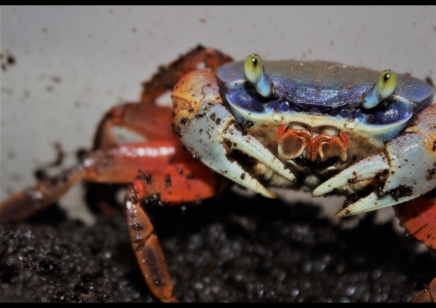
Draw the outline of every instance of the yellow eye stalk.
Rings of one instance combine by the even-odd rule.
[[[253,53],[248,55],[245,61],[244,66],[245,75],[248,80],[255,86],[259,94],[264,97],[268,97],[271,95],[273,87],[271,82],[268,78],[264,72],[262,60],[259,55]]]
[[[363,105],[364,108],[369,109],[375,107],[381,101],[387,98],[392,95],[396,88],[397,82],[397,76],[395,72],[391,70],[384,70],[380,75],[376,83],[371,91],[365,98]]]

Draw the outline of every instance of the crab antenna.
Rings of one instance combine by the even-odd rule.
[[[384,70],[380,75],[377,81],[374,86],[364,100],[362,106],[367,109],[373,108],[377,105],[383,100],[387,98],[392,95],[396,88],[397,82],[397,75],[391,70]]]
[[[245,61],[244,66],[244,70],[246,78],[255,86],[259,94],[264,97],[268,97],[271,95],[273,87],[272,82],[268,78],[264,71],[263,64],[262,60],[259,55],[253,53],[248,55]]]

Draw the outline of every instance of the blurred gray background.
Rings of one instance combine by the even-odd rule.
[[[1,6],[1,51],[2,55],[1,88],[1,184],[0,199],[34,184],[33,172],[36,168],[54,160],[56,156],[54,143],[59,142],[67,155],[65,165],[74,164],[76,150],[82,147],[90,147],[94,131],[105,110],[116,104],[129,100],[137,100],[141,89],[141,82],[150,77],[159,65],[168,63],[198,44],[217,48],[239,60],[254,52],[269,60],[290,58],[304,60],[330,60],[382,70],[389,68],[401,73],[408,72],[419,78],[431,77],[436,81],[436,6],[387,6],[307,7],[303,6],[243,7],[232,6],[166,7],[157,6],[147,7],[102,6],[70,7]],[[61,203],[77,217],[86,217],[82,209],[70,209],[83,195],[78,184]],[[312,202],[321,202],[335,213],[341,206],[340,198],[321,198]],[[278,192],[287,199],[310,198],[307,194]],[[16,61],[7,62],[8,54]]]

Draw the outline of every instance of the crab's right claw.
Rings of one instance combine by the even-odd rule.
[[[410,127],[406,130],[407,134],[396,138],[387,144],[384,152],[367,158],[348,168],[322,184],[314,190],[313,195],[320,196],[330,192],[335,189],[351,188],[353,184],[367,185],[374,181],[379,188],[374,192],[341,210],[336,216],[348,216],[399,204],[416,198],[436,188],[436,127],[433,122],[436,117],[436,105],[432,105],[421,112],[415,121],[415,125]]]
[[[174,111],[174,129],[180,136],[184,144],[191,153],[198,158],[206,165],[215,171],[243,186],[271,198],[276,196],[268,190],[239,165],[230,155],[234,148],[261,162],[268,166],[273,170],[290,181],[294,181],[295,177],[285,165],[257,140],[252,136],[241,131],[238,127],[235,119],[231,113],[223,106],[216,79],[209,71],[198,70],[186,75],[174,88],[172,96]]]

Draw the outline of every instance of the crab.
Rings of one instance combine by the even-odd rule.
[[[405,74],[396,74],[393,70],[378,71],[326,61],[263,61],[259,55],[251,54],[243,61],[234,62],[231,57],[215,49],[198,46],[159,70],[149,81],[145,82],[139,102],[128,102],[109,110],[98,125],[92,149],[82,156],[79,164],[63,171],[59,175],[42,179],[32,188],[16,193],[0,204],[0,221],[20,221],[55,203],[77,181],[127,184],[123,207],[127,228],[136,258],[145,280],[152,293],[163,302],[176,301],[170,276],[158,238],[144,208],[149,203],[177,205],[213,197],[234,183],[270,198],[277,197],[268,187],[284,187],[311,191],[314,197],[336,194],[348,196],[344,206],[336,215],[343,217],[391,206],[407,231],[430,248],[436,249],[436,105],[432,102],[435,89],[430,83]],[[112,127],[122,127],[142,135],[147,141],[120,144],[112,132]],[[435,279],[428,288],[417,295],[414,301],[435,301]],[[156,104],[157,98],[172,90],[172,107]]]

